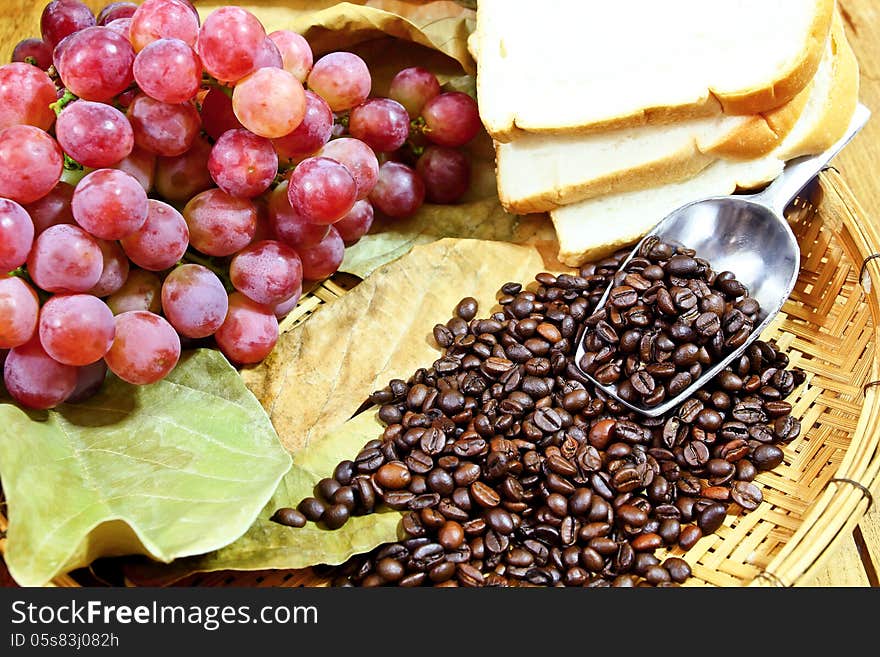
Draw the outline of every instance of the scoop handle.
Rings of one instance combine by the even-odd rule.
[[[763,191],[750,197],[751,200],[767,207],[781,217],[786,207],[809,182],[838,154],[865,125],[871,114],[870,110],[862,104],[858,104],[845,134],[833,145],[825,151],[819,154],[797,158],[786,163],[783,172]]]

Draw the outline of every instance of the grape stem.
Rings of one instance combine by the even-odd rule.
[[[186,251],[179,264],[198,264],[210,270],[218,276],[227,292],[233,292],[234,288],[229,277],[228,268],[217,264],[214,259],[195,252],[191,249]]]
[[[54,111],[56,115],[60,115],[61,111],[68,105],[79,98],[69,90],[65,90],[63,96],[55,102],[50,104],[50,108]]]
[[[222,83],[205,72],[202,78],[202,86],[208,88],[217,88],[229,97],[231,98],[233,94],[233,88]]]

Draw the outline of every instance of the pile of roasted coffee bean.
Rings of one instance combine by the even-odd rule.
[[[382,506],[405,512],[401,525],[406,538],[351,559],[331,572],[337,585],[464,586],[500,585],[632,586],[642,584],[666,585],[683,582],[691,574],[687,562],[675,556],[661,562],[653,553],[660,548],[688,549],[721,526],[726,514],[754,510],[762,501],[761,489],[751,482],[759,471],[777,467],[784,459],[779,444],[793,440],[801,429],[785,399],[804,379],[802,372],[787,370],[788,358],[768,343],[756,342],[724,372],[673,411],[656,419],[634,414],[592,385],[573,363],[579,333],[626,254],[620,254],[584,268],[576,275],[539,274],[527,290],[515,282],[503,285],[498,299],[503,310],[486,319],[476,319],[476,301],[464,298],[450,322],[435,327],[434,336],[446,353],[431,366],[370,395],[387,429],[351,460],[342,461],[297,508],[279,509],[273,519],[296,528],[311,520],[331,529],[341,527],[351,515],[367,514]]]
[[[605,386],[616,385],[617,394],[625,401],[647,407],[653,407],[682,392],[708,368],[745,343],[755,325],[760,306],[730,271],[715,273],[708,262],[696,256],[693,250],[674,246],[653,237],[645,241],[636,255],[613,278],[613,286],[603,307],[586,319],[585,352],[580,362],[581,368]]]

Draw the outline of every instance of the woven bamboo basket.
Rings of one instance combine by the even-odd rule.
[[[789,398],[804,428],[801,436],[785,447],[785,461],[777,470],[761,474],[756,481],[763,487],[764,503],[753,513],[727,517],[725,525],[682,556],[691,564],[694,576],[689,584],[725,586],[793,586],[809,582],[812,574],[834,550],[838,542],[850,534],[869,507],[880,476],[880,370],[877,325],[880,318],[880,235],[837,172],[832,169],[822,173],[819,182],[793,204],[788,217],[800,244],[802,256],[801,273],[792,296],[763,337],[774,340],[790,355],[791,363],[807,372],[807,380]],[[193,575],[178,583],[185,586],[319,586],[328,583],[310,569],[289,571],[224,572]],[[295,323],[305,322],[316,309],[349,291],[358,281],[348,276],[336,276],[308,294],[293,313]],[[4,550],[5,508],[0,499],[0,554]],[[68,574],[53,581],[56,586],[79,586],[78,580]]]

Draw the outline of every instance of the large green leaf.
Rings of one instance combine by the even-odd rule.
[[[0,476],[8,503],[9,525],[5,557],[12,576],[22,585],[42,585],[58,574],[86,564],[101,556],[143,553],[163,562],[216,549],[234,541],[249,527],[291,465],[290,456],[284,451],[266,414],[222,355],[210,349],[186,354],[168,379],[150,386],[134,387],[111,375],[99,395],[78,405],[63,405],[50,412],[26,412],[8,401],[0,402]]]

